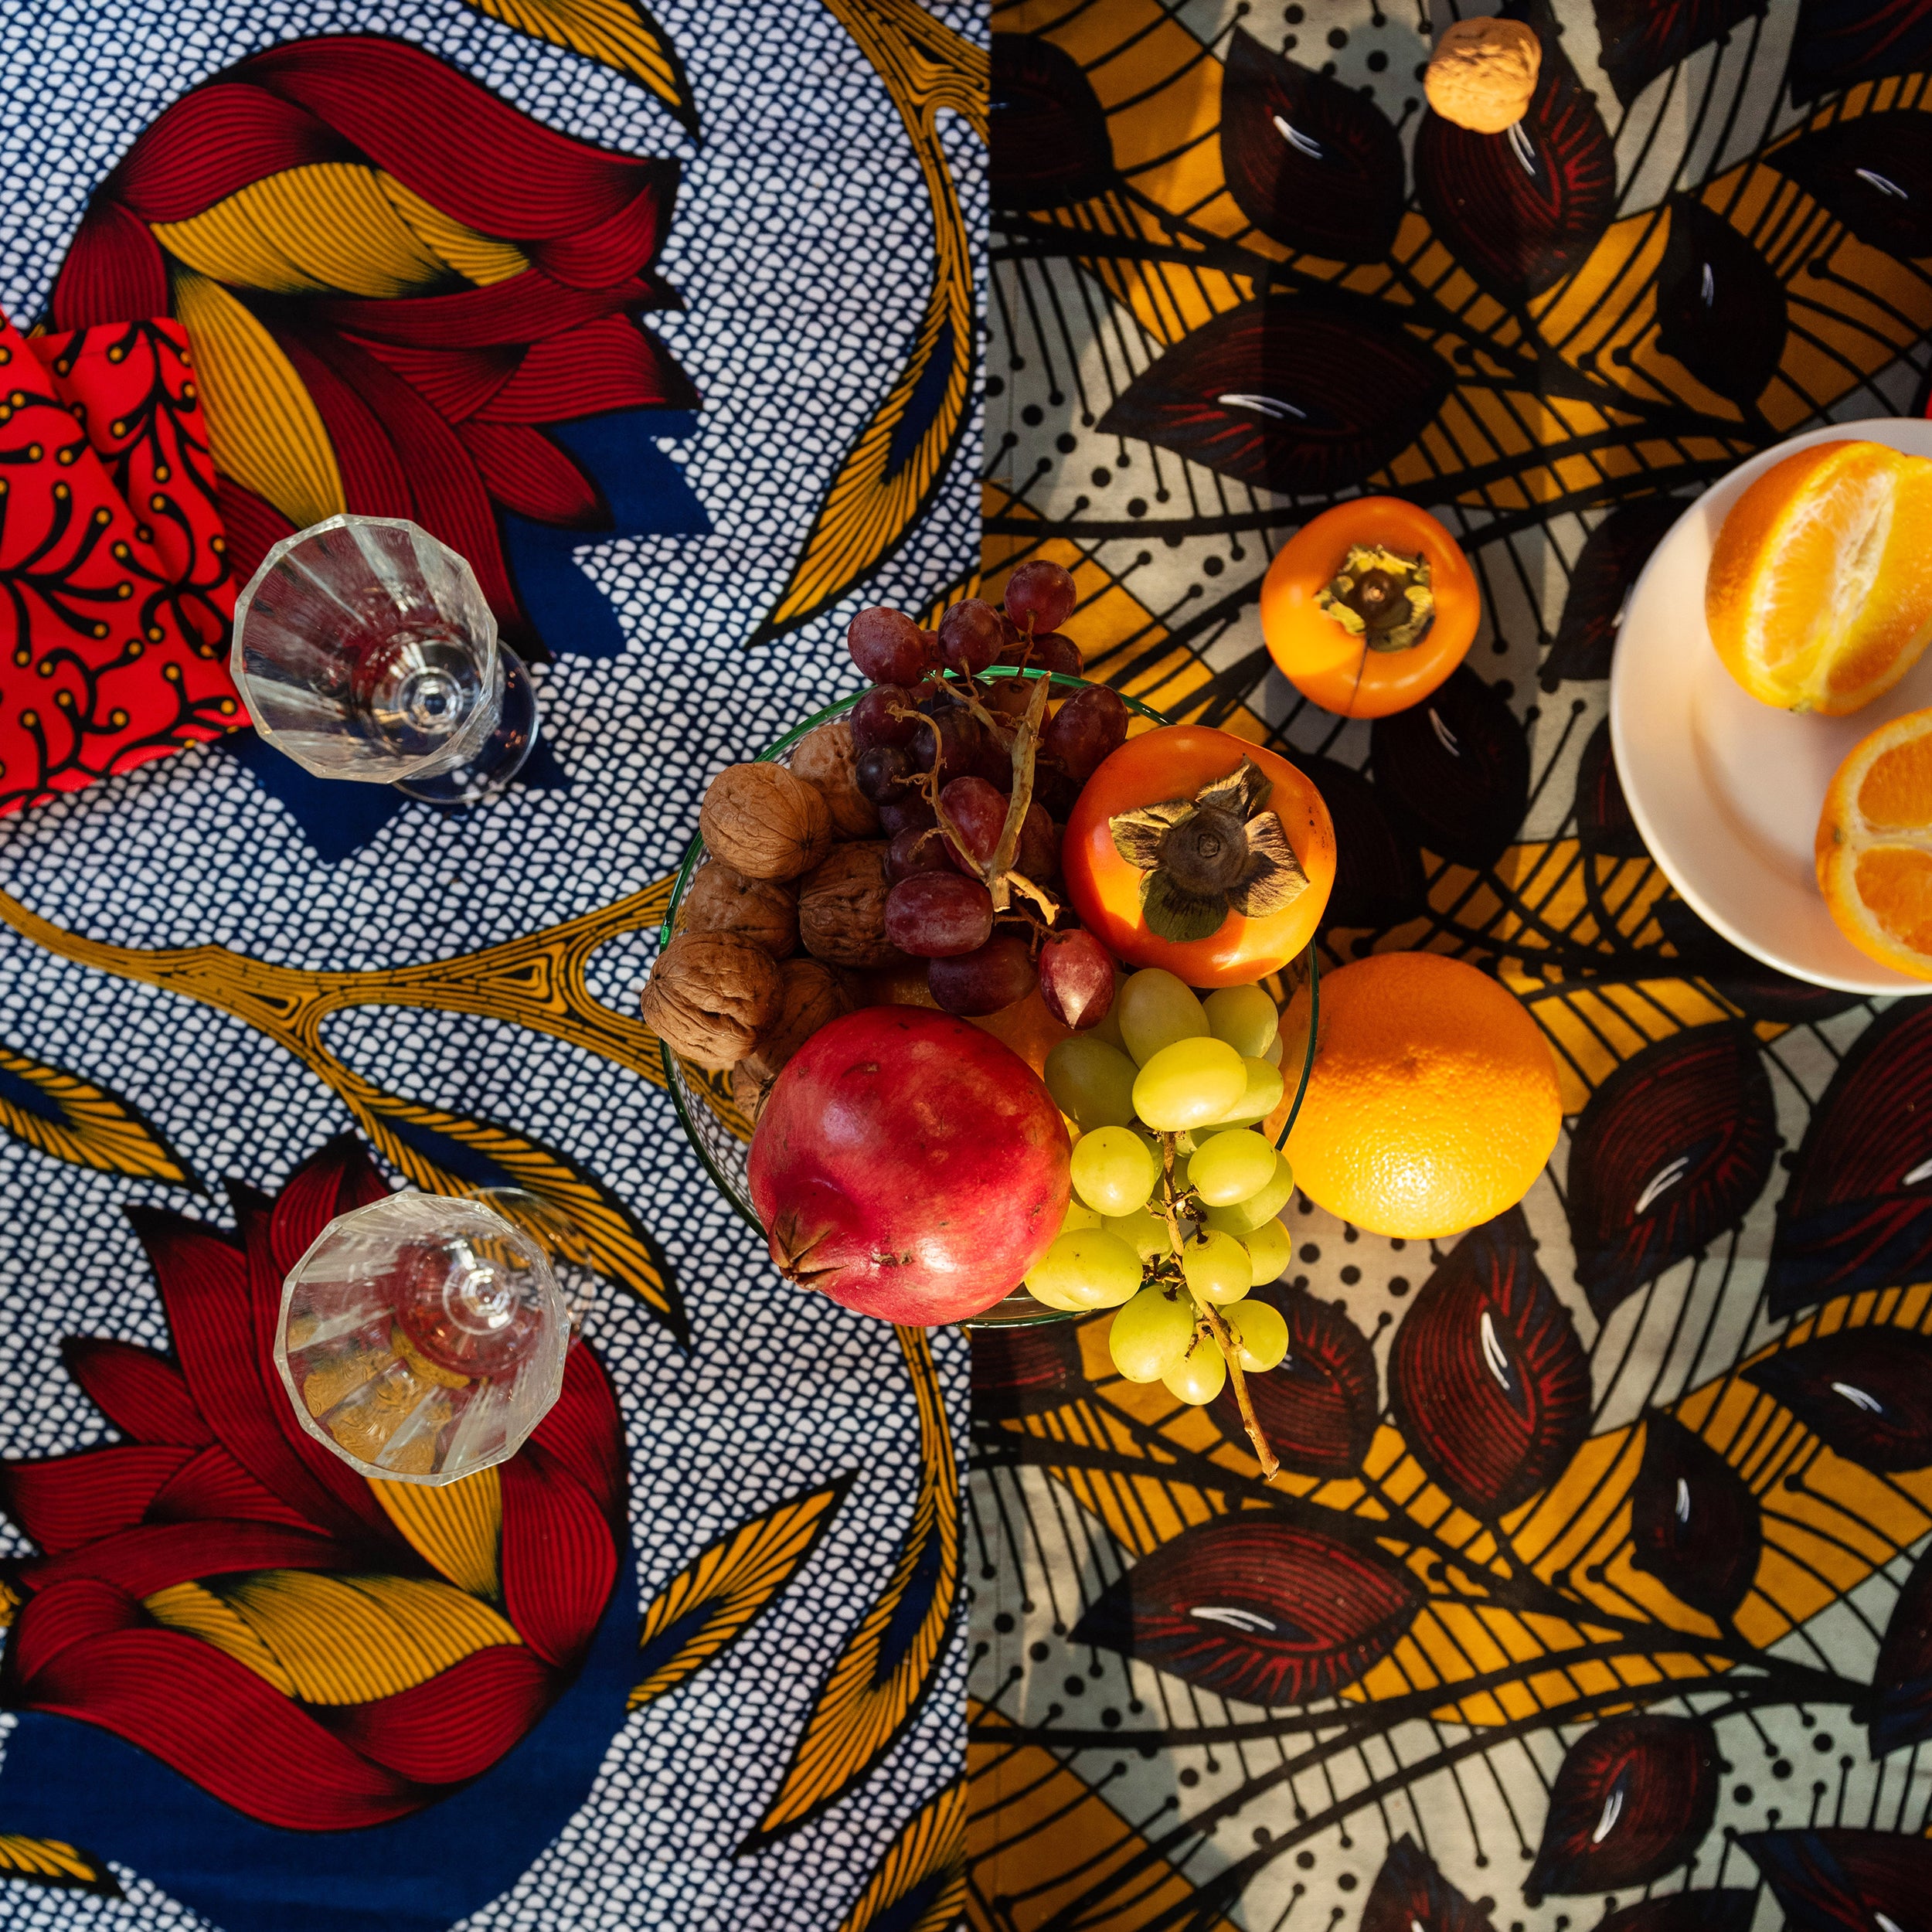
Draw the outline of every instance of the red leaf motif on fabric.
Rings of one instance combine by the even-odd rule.
[[[257,1348],[246,1260],[233,1243],[199,1224],[165,1210],[137,1206],[127,1210],[151,1260],[189,1387],[199,1409],[230,1454],[309,1522],[331,1534],[356,1538],[364,1520],[315,1475],[282,1434],[273,1405]],[[285,1403],[278,1382],[274,1395]]]
[[[1492,1932],[1492,1918],[1443,1877],[1434,1862],[1406,1833],[1391,1845],[1362,1910],[1360,1932]]]
[[[122,203],[143,222],[171,223],[191,218],[229,195],[270,175],[292,168],[355,158],[353,149],[302,108],[233,77],[196,89],[165,109],[147,128],[104,184],[95,205],[110,199]],[[76,325],[60,315],[56,295],[56,318],[63,327]],[[131,315],[98,319],[135,319]]]
[[[171,299],[165,258],[147,225],[130,209],[114,201],[97,196],[88,206],[63,263],[50,306],[53,321],[61,329],[76,328],[165,314]]]
[[[139,1602],[121,1588],[97,1578],[80,1577],[56,1583],[39,1593],[32,1600],[31,1617],[23,1617],[9,1639],[0,1677],[9,1686],[8,1701],[12,1702],[12,1685],[34,1678],[71,1647],[115,1631],[145,1627],[148,1619]]]
[[[1631,1494],[1632,1566],[1655,1577],[1687,1605],[1721,1621],[1733,1614],[1753,1580],[1762,1549],[1762,1527],[1758,1501],[1745,1481],[1722,1455],[1661,1410],[1647,1416],[1642,1461]]]
[[[1757,1895],[1753,1891],[1728,1888],[1707,1891],[1685,1889],[1639,1901],[1607,1914],[1594,1929],[1594,1932],[1749,1932],[1756,1912]]]
[[[1393,246],[1405,200],[1404,162],[1396,131],[1369,98],[1335,80],[1270,51],[1243,29],[1236,27],[1224,60],[1220,131],[1221,152],[1228,190],[1247,219],[1267,235],[1290,247],[1342,261],[1380,261]]]
[[[1485,1519],[1505,1514],[1547,1485],[1569,1461],[1587,1433],[1592,1401],[1587,1360],[1571,1320],[1538,1267],[1522,1210],[1514,1209],[1464,1235],[1430,1278],[1396,1332],[1388,1367],[1391,1406],[1410,1450],[1429,1475],[1459,1505]]]
[[[0,1506],[42,1549],[51,1553],[67,1551],[139,1523],[154,1497],[197,1452],[182,1447],[131,1445],[97,1449],[45,1461],[12,1461],[0,1464]]]
[[[1502,136],[1475,134],[1427,111],[1417,134],[1414,165],[1420,204],[1437,234],[1480,284],[1505,300],[1522,300],[1549,287],[1580,266],[1615,213],[1616,177],[1612,144],[1590,94],[1578,80],[1542,0],[1513,0],[1501,13],[1532,26],[1542,46],[1542,66],[1535,92],[1522,119]]]
[[[291,1175],[274,1200],[268,1230],[268,1247],[271,1264],[279,1277],[275,1301],[279,1308],[280,1284],[333,1219],[385,1198],[389,1192],[359,1136],[349,1132],[337,1136],[304,1162]]]
[[[294,524],[260,498],[225,476],[219,478],[216,499],[228,539],[228,552],[236,580],[246,583],[275,543],[294,532]]]
[[[1336,872],[1322,921],[1323,929],[1391,927],[1421,913],[1425,888],[1420,854],[1413,838],[1396,827],[1371,782],[1355,769],[1322,756],[1298,754],[1296,764],[1320,792],[1336,829]]]
[[[1832,1451],[1866,1468],[1885,1473],[1932,1466],[1932,1338],[1893,1327],[1869,1326],[1844,1329],[1780,1350],[1743,1371],[1743,1378],[1785,1406]]]
[[[501,1564],[505,1606],[512,1622],[535,1652],[558,1667],[574,1667],[588,1643],[616,1579],[617,1552],[607,1521],[591,1495],[555,1458],[532,1441],[515,1458],[500,1466],[503,1512]]]
[[[124,1434],[139,1442],[196,1447],[213,1444],[215,1436],[195,1403],[179,1368],[165,1357],[136,1345],[110,1338],[73,1338],[62,1344],[62,1358],[67,1371],[98,1410]]]
[[[620,1535],[623,1532],[627,1505],[622,1421],[614,1389],[600,1358],[580,1343],[566,1352],[563,1382],[557,1402],[534,1429],[531,1439],[560,1467],[583,1487]]]
[[[223,1801],[266,1823],[296,1831],[359,1829],[403,1815],[434,1794],[359,1755],[298,1706],[226,1654],[195,1638],[162,1629],[126,1630],[70,1646],[22,1685],[33,1707],[99,1725],[151,1753]]]
[[[1872,1677],[1876,1702],[1867,1722],[1874,1757],[1922,1742],[1932,1734],[1932,1555],[1922,1553],[1893,1606]]]
[[[1379,307],[1337,294],[1257,302],[1217,317],[1192,331],[1132,381],[1100,420],[1101,434],[1143,439],[1256,488],[1325,495],[1365,479],[1413,440],[1435,415],[1451,389],[1447,366]]]
[[[1892,74],[1908,73],[1932,65],[1932,9],[1925,0],[1801,0],[1788,76],[1792,100],[1801,104],[1828,90]]]
[[[1071,55],[1043,37],[995,32],[991,46],[989,185],[994,207],[1021,211],[1066,206],[1104,192],[1115,177],[1107,118],[1084,72]]]
[[[353,345],[383,362],[417,389],[440,413],[457,426],[495,394],[517,370],[522,356],[509,345],[478,349],[428,348],[351,336]]]
[[[1077,1338],[1072,1323],[1052,1323],[1011,1328],[994,1328],[975,1334],[971,1351],[971,1412],[975,1417],[996,1420],[1046,1412],[1083,1396],[1087,1387]]]
[[[1654,284],[1658,349],[1683,365],[1698,381],[1746,410],[1751,407],[1780,365],[1787,335],[1787,306],[1783,282],[1752,242],[1724,218],[1692,196],[1681,196],[1672,203],[1667,247]]]
[[[1641,1714],[1615,1718],[1596,1725],[1570,1747],[1552,1788],[1543,1840],[1524,1889],[1532,1903],[1546,1894],[1575,1895],[1650,1883],[1693,1855],[1712,1823],[1716,1803],[1719,1763],[1715,1734],[1702,1720]]]
[[[1645,562],[1687,506],[1682,499],[1653,495],[1622,505],[1603,519],[1590,532],[1570,570],[1570,583],[1553,645],[1542,672],[1546,689],[1562,681],[1607,679],[1628,596]]]
[[[86,1577],[103,1581],[139,1600],[185,1581],[260,1569],[355,1570],[366,1549],[284,1526],[240,1521],[202,1520],[187,1523],[145,1522],[63,1553],[17,1560],[11,1566],[14,1579],[36,1593],[73,1578]]]
[[[1932,159],[1919,112],[1916,110],[1866,114],[1808,131],[1764,154],[1764,161],[1801,187],[1863,243],[1908,260],[1932,253]]]
[[[1073,1641],[1116,1651],[1223,1696],[1274,1709],[1329,1696],[1355,1679],[1394,1646],[1422,1601],[1409,1574],[1370,1544],[1348,1544],[1308,1526],[1246,1513],[1193,1526],[1138,1562],[1090,1605],[1073,1633]]]
[[[479,420],[535,424],[629,409],[696,406],[698,393],[657,340],[629,318],[614,315],[587,322],[566,338],[551,338],[531,344],[512,378],[475,413]]]
[[[1720,1023],[1690,1028],[1645,1047],[1616,1067],[1590,1098],[1573,1136],[1567,1206],[1579,1281],[1600,1319],[1664,1270],[1701,1250],[1726,1230],[1739,1226],[1769,1180],[1780,1143],[1774,1098],[1754,1034],[1743,1023]]]
[[[1579,840],[1590,855],[1617,858],[1641,858],[1648,852],[1629,808],[1617,771],[1607,716],[1594,730],[1579,760],[1575,798]]]
[[[566,451],[539,429],[524,424],[471,420],[457,423],[457,433],[493,499],[515,513],[556,526],[590,530],[609,529],[612,518],[600,491]]]
[[[251,1476],[226,1450],[216,1445],[196,1453],[155,1494],[145,1513],[149,1522],[190,1522],[209,1518],[281,1523],[296,1529],[306,1526],[300,1514]]]
[[[1648,83],[1697,49],[1723,36],[1739,22],[1762,12],[1766,0],[1594,0],[1602,65],[1621,104],[1629,107]]]
[[[1375,720],[1370,732],[1371,764],[1377,797],[1395,823],[1422,846],[1458,863],[1481,869],[1493,865],[1515,838],[1529,803],[1530,764],[1527,736],[1506,701],[1465,665],[1421,703],[1406,711]]]
[[[1926,1932],[1932,1925],[1932,1842],[1901,1832],[1829,1828],[1740,1835],[1737,1842],[1758,1866],[1773,1890],[1791,1932]]]
[[[1253,1289],[1251,1298],[1266,1301],[1281,1312],[1289,1328],[1288,1352],[1275,1369],[1248,1379],[1249,1395],[1264,1434],[1284,1466],[1294,1473],[1340,1478],[1356,1473],[1371,1444],[1379,1413],[1378,1381],[1372,1349],[1342,1311],[1303,1291],[1277,1282]],[[1248,1440],[1232,1388],[1227,1386],[1212,1406],[1214,1418],[1228,1441],[1246,1451]]]
[[[559,1686],[554,1675],[529,1649],[494,1645],[472,1653],[427,1682],[386,1698],[330,1712],[325,1719],[335,1735],[362,1755],[406,1778],[425,1784],[452,1784],[483,1773],[524,1735],[553,1702]]]

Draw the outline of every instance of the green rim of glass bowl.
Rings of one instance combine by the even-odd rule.
[[[687,1140],[720,1193],[746,1223],[762,1236],[764,1230],[740,1181],[720,1170],[691,1114],[683,1070],[669,1046],[659,1043],[666,1084]],[[1076,1319],[1073,1315],[1046,1308],[1017,1288],[1007,1301],[958,1325],[968,1328],[1029,1326]],[[1277,1147],[1283,1146],[1304,1097],[1312,1063],[1318,1021],[1319,975],[1313,942],[1303,955],[1311,995],[1310,1026],[1297,1087]],[[812,713],[757,756],[759,762],[778,761],[811,730],[847,715],[865,694],[861,691]],[[660,932],[661,947],[673,937],[677,913],[692,875],[706,853],[702,836],[693,835],[678,872]],[[985,676],[1050,676],[1052,683],[1073,692],[1090,687],[1090,681],[1063,675],[995,667]],[[1124,692],[1118,693],[1130,711],[1160,727],[1170,722],[1164,715]],[[1004,1314],[1009,1303],[1022,1299],[1027,1306]]]

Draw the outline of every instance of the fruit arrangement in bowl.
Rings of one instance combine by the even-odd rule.
[[[1073,1185],[1130,1138],[1148,1184],[1115,1219],[1147,1213],[1157,1162],[1174,1180],[1168,1240],[1230,1262],[1192,1170],[1221,1128],[1279,1156],[1257,1128],[1286,1129],[1280,1019],[1264,981],[1285,993],[1308,978],[1312,937],[1334,876],[1334,835],[1318,793],[1291,764],[1226,732],[1180,726],[1081,676],[1081,655],[1061,630],[1075,604],[1069,574],[1039,562],[1015,571],[1001,609],[975,598],[951,607],[932,631],[896,610],[862,611],[847,645],[870,688],[800,726],[759,760],[719,773],[707,792],[641,1009],[664,1042],[667,1075],[689,1133],[726,1196],[761,1229],[782,1274],[848,1306],[900,1322],[1070,1318],[1078,1308],[1113,1305],[1128,1255],[1137,1293],[1148,1267]],[[1129,1046],[1158,986],[1168,991],[1169,1060],[1141,1065]],[[1154,1111],[1102,1121],[1127,1078]],[[1217,1354],[1239,1345],[1225,1320],[1200,1315]],[[1298,1090],[1313,1040],[1304,1029],[1287,1057]],[[1244,1150],[1232,1145],[1207,1157],[1207,1174]],[[1262,1263],[1243,1253],[1243,1284]]]

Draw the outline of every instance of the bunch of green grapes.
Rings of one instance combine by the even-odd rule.
[[[1047,1306],[1065,1311],[1117,1308],[1108,1341],[1115,1368],[1135,1383],[1162,1382],[1183,1402],[1210,1403],[1225,1385],[1227,1362],[1203,1309],[1217,1309],[1243,1371],[1271,1369],[1285,1355],[1288,1334],[1281,1314],[1249,1291],[1279,1277],[1291,1256],[1291,1238],[1278,1218],[1294,1189],[1290,1165],[1256,1126],[1279,1104],[1284,1092],[1278,1009],[1259,985],[1221,988],[1202,1000],[1172,973],[1150,967],[1125,979],[1104,1022],[1056,1046],[1045,1065],[1049,1091],[1079,1131],[1070,1162],[1073,1198],[1059,1236],[1025,1281],[1029,1293]]]

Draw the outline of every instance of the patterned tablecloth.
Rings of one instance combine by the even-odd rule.
[[[704,781],[854,683],[842,627],[862,601],[921,605],[973,566],[974,321],[984,188],[985,22],[970,7],[893,0],[117,0],[11,9],[0,21],[0,308],[24,329],[178,318],[191,335],[230,555],[244,572],[278,533],[340,509],[413,515],[468,556],[540,692],[543,740],[516,789],[487,808],[447,816],[377,787],[312,782],[247,733],[156,759],[0,824],[0,1923],[155,1927],[907,1927],[950,1919],[961,1894],[964,1653],[956,1610],[968,1351],[958,1334],[895,1332],[781,1286],[685,1145],[634,1000]],[[435,1190],[512,1182],[553,1196],[590,1235],[601,1287],[556,1410],[502,1470],[442,1492],[364,1483],[295,1428],[265,1351],[280,1276],[330,1214],[402,1182]],[[38,662],[0,665],[9,720],[31,735]],[[37,566],[0,519],[0,582],[12,593]],[[218,703],[177,738],[224,730]]]
[[[970,1913],[979,1928],[1397,1932],[1906,1931],[1931,1924],[1932,1562],[1932,1004],[1866,1002],[1784,980],[1725,945],[1672,894],[1634,831],[1608,755],[1605,685],[1625,593],[1685,500],[1742,457],[1813,423],[1923,411],[1932,291],[1932,6],[1902,0],[1509,0],[1542,41],[1540,83],[1509,134],[1467,135],[1423,112],[1419,74],[1451,0],[995,0],[987,565],[1041,553],[1076,568],[1090,665],[1165,709],[1281,745],[1319,777],[1342,851],[1327,957],[1420,945],[1485,963],[1528,1002],[1559,1056],[1568,1120],[1553,1164],[1520,1209],[1452,1242],[1403,1245],[1293,1207],[1292,1367],[1258,1380],[1285,1472],[1265,1491],[1230,1413],[1189,1411],[1109,1373],[1100,1319],[975,1349]],[[1316,507],[1363,487],[1425,502],[1463,536],[1488,617],[1468,663],[1426,707],[1369,728],[1298,705],[1263,651],[1254,604],[1270,552]]]

